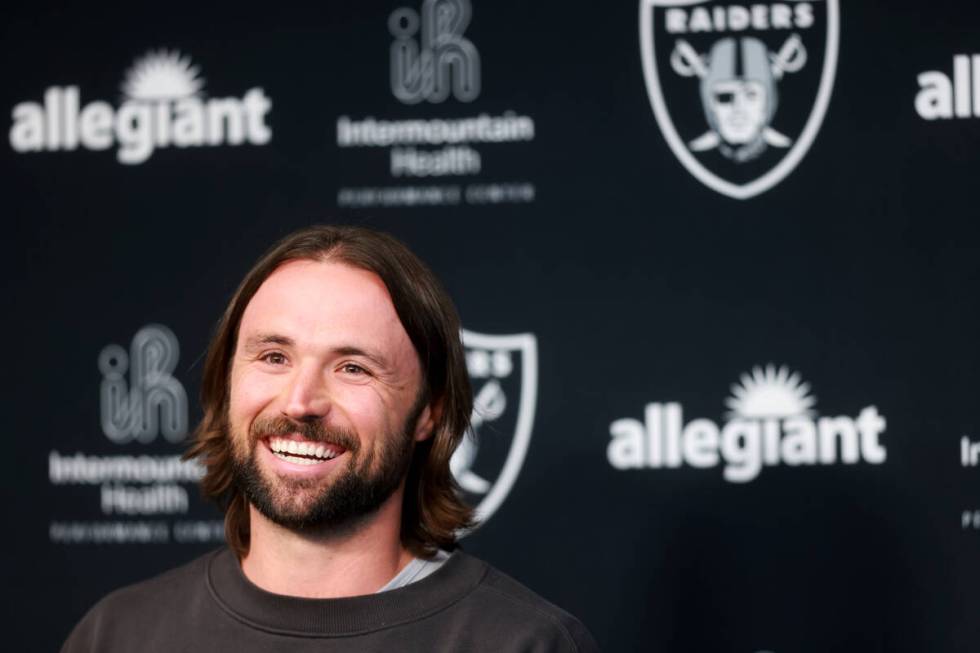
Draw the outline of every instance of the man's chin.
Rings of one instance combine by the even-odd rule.
[[[314,512],[307,506],[291,505],[264,506],[253,503],[258,512],[271,522],[286,529],[296,531],[304,531],[314,529],[322,526],[315,517]]]
[[[317,527],[322,520],[321,516],[322,511],[317,504],[316,497],[294,495],[287,498],[255,495],[248,497],[251,504],[260,514],[270,521],[282,527],[292,530],[305,530]]]
[[[324,536],[341,536],[355,530],[377,512],[375,509],[353,511],[337,502],[331,502],[328,497],[304,496],[287,499],[257,500],[249,499],[256,510],[271,522],[282,528],[305,535]]]
[[[328,498],[329,486],[320,479],[300,479],[277,476],[269,478],[263,473],[259,488],[253,486],[248,494],[249,501],[269,519],[278,523],[282,521],[308,522]]]

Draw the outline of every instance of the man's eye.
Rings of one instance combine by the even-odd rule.
[[[286,363],[286,357],[282,353],[276,352],[271,352],[261,357],[262,361],[275,365],[281,365]]]
[[[360,366],[356,364],[352,363],[347,363],[341,366],[341,370],[348,374],[358,375],[367,374],[367,370]]]

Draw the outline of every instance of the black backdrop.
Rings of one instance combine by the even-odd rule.
[[[110,343],[126,350],[147,325],[165,325],[180,343],[172,374],[189,399],[185,407],[192,427],[201,412],[196,401],[203,352],[216,319],[239,278],[269,243],[314,221],[365,224],[392,231],[434,267],[454,297],[467,329],[483,335],[532,334],[537,352],[466,343],[508,355],[514,370],[500,382],[508,403],[495,428],[483,429],[474,470],[494,482],[511,443],[519,441],[521,415],[533,417],[524,458],[508,494],[464,545],[581,618],[607,651],[975,651],[980,648],[980,384],[977,209],[974,207],[980,142],[980,10],[948,1],[842,3],[837,64],[825,117],[797,165],[768,189],[740,200],[706,186],[673,154],[650,100],[637,3],[432,3],[438,25],[448,39],[450,79],[477,70],[480,87],[419,91],[421,102],[403,103],[393,93],[389,19],[402,6],[408,27],[427,10],[418,1],[330,4],[317,7],[38,4],[7,9],[3,27],[3,106],[11,111],[3,150],[8,451],[5,464],[7,627],[11,650],[54,650],[96,598],[219,545],[210,527],[221,517],[186,482],[121,476],[91,460],[162,460],[183,450],[159,429],[118,444],[103,433],[99,356]],[[78,87],[81,104],[158,104],[187,95],[187,69],[161,64],[185,84],[160,101],[163,74],[143,66],[145,84],[122,89],[148,52],[179,51],[203,78],[202,103],[259,88],[271,104],[239,145],[158,146],[144,162],[122,164],[117,158],[120,136],[104,150],[49,148],[39,112],[48,88]],[[747,434],[712,459],[710,435],[685,434],[684,465],[652,467],[647,405],[679,404],[684,424],[836,422],[841,430],[870,406],[886,421],[876,440],[888,456],[877,461],[869,438],[859,452],[787,463],[785,449],[764,453],[766,463],[750,481],[733,482],[723,473],[753,451]],[[479,137],[404,146],[439,154],[448,174],[395,176],[389,167],[397,145],[342,145],[337,122],[504,118],[525,128],[512,140]],[[809,2],[815,25],[732,33],[755,36],[774,54],[791,32],[801,36],[810,56],[796,77],[786,72],[771,126],[793,142],[812,113],[835,2]],[[685,147],[708,128],[695,81],[672,72],[668,35],[656,6],[651,25],[663,95]],[[762,155],[741,165],[718,150],[696,153],[710,168],[743,181],[771,170],[791,148],[770,144]],[[954,117],[927,119],[916,108],[943,93],[942,71]],[[122,511],[106,497],[188,496]],[[706,63],[718,31],[682,35]],[[68,482],[64,459],[89,458],[87,482]],[[437,21],[471,8],[463,31]],[[779,377],[780,369],[799,374],[800,385]]]

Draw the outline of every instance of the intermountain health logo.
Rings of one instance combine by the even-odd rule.
[[[179,346],[177,338],[168,327],[151,323],[139,330],[133,338],[129,354],[120,345],[112,344],[105,347],[99,355],[98,364],[103,377],[100,389],[101,424],[105,436],[119,445],[134,441],[145,443],[152,442],[161,433],[168,441],[176,443],[183,441],[188,431],[188,409],[186,392],[181,382],[172,375],[179,358]]]
[[[792,1],[768,4],[739,5],[705,0],[640,0],[641,55],[647,89],[655,117],[671,150],[690,173],[713,190],[737,199],[747,199],[768,190],[784,179],[802,160],[821,126],[831,95],[837,63],[839,14],[837,0]]]
[[[403,106],[391,116],[341,114],[336,117],[336,146],[341,149],[379,152],[362,160],[380,162],[379,154],[387,153],[387,170],[347,164],[344,170],[353,170],[350,183],[337,189],[337,205],[346,208],[481,205],[535,202],[537,186],[521,174],[516,178],[500,177],[509,173],[487,169],[488,162],[514,159],[510,148],[535,141],[536,125],[533,117],[511,109],[491,112],[479,105],[483,82],[481,53],[466,34],[474,18],[470,0],[423,0],[418,8],[401,6],[390,13],[386,22],[387,33],[391,38],[386,54],[388,64],[386,86]],[[442,104],[471,107],[467,114],[434,108]],[[528,148],[522,148],[521,160],[527,159]],[[375,55],[366,52],[361,56],[373,59]]]
[[[533,334],[489,335],[463,330],[462,337],[466,350],[467,366],[474,393],[474,405],[470,430],[451,459],[451,469],[468,503],[475,507],[477,521],[485,521],[497,510],[509,493],[523,465],[531,437],[535,411],[538,379],[536,338]]]
[[[117,108],[102,100],[87,101],[83,106],[80,86],[49,87],[43,93],[43,103],[25,101],[13,106],[9,141],[15,152],[70,151],[78,149],[105,150],[115,146],[118,162],[125,164],[139,164],[147,160],[156,149],[170,147],[184,148],[242,144],[263,145],[271,141],[272,133],[265,120],[273,104],[260,87],[253,87],[241,97],[206,98],[199,68],[191,63],[189,57],[176,51],[148,52],[128,70],[121,86],[122,100]]]
[[[408,8],[399,8],[389,16],[389,29],[395,40],[391,46],[391,87],[393,95],[404,104],[416,104],[424,100],[433,103],[441,103],[452,94],[458,101],[467,102],[475,100],[480,94],[480,55],[473,43],[463,36],[471,18],[470,0],[423,0],[420,13]]]
[[[722,425],[704,417],[685,422],[680,403],[650,403],[645,406],[644,421],[625,417],[611,423],[607,456],[610,464],[619,470],[677,468],[687,465],[694,468],[723,467],[722,476],[729,482],[740,483],[754,480],[765,466],[810,466],[861,463],[880,464],[886,461],[886,450],[879,440],[886,427],[886,420],[873,405],[867,406],[855,417],[843,415],[818,417],[814,409],[816,398],[810,394],[810,386],[787,368],[770,365],[765,368],[757,367],[730,388],[732,394],[725,403],[729,410]]]
[[[199,460],[182,460],[180,444],[187,434],[187,397],[183,385],[173,374],[180,356],[177,338],[167,326],[150,323],[135,333],[128,349],[111,343],[98,354],[98,368],[101,373],[98,395],[102,434],[117,445],[111,453],[105,453],[100,436],[90,441],[97,451],[77,450],[74,445],[56,447],[48,451],[48,475],[55,497],[61,491],[68,500],[53,500],[48,540],[59,545],[161,544],[171,542],[197,544],[221,542],[224,538],[223,521],[192,517],[192,496],[205,470]]]

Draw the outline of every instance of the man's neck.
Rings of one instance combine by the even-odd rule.
[[[337,536],[300,534],[275,524],[250,506],[250,549],[242,561],[243,572],[250,581],[262,589],[277,594],[308,598],[335,598],[372,594],[382,587],[412,560],[413,556],[400,544],[399,515],[384,514],[389,511],[400,512],[400,502],[388,501],[380,508],[379,512],[354,529]]]

